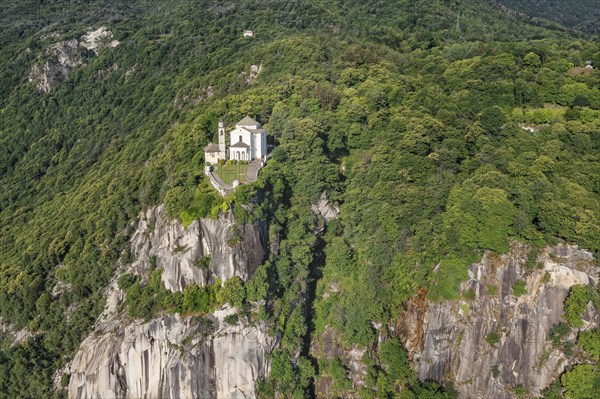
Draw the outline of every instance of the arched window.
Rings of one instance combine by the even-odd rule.
[[[239,138],[239,142],[242,142],[242,137],[240,134]]]
[[[236,159],[239,160],[240,158],[240,153],[238,150],[236,153]]]
[[[246,153],[244,152],[242,152],[241,156],[242,154],[242,160],[245,160],[246,158]]]

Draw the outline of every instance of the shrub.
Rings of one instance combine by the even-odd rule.
[[[520,384],[514,387],[514,393],[519,397],[524,397],[528,394],[528,390],[521,384]]]
[[[583,324],[581,317],[588,303],[592,298],[591,290],[589,286],[581,285],[573,285],[565,302],[563,318],[572,326],[577,327],[581,327]]]
[[[352,384],[348,377],[348,371],[346,366],[342,362],[339,357],[335,357],[329,364],[326,368],[327,372],[333,378],[334,388],[338,391],[346,391],[352,388]]]
[[[210,256],[203,256],[203,257],[196,259],[193,263],[194,266],[201,269],[210,268],[211,258]]]
[[[386,341],[381,344],[379,352],[382,363],[384,364],[388,375],[393,382],[400,381],[405,382],[413,379],[413,375],[408,356],[405,349],[397,338],[393,338]]]
[[[494,332],[493,333],[489,333],[485,338],[487,343],[493,346],[500,342],[500,335]]]
[[[537,263],[537,259],[539,254],[538,250],[534,248],[531,251],[528,255],[527,259],[524,265],[524,267],[527,271],[531,271],[536,267]]]
[[[551,329],[549,333],[548,339],[552,342],[553,346],[556,347],[560,346],[563,338],[570,333],[571,329],[566,323],[562,323],[555,324]]]
[[[543,284],[547,284],[552,281],[552,277],[550,273],[549,272],[545,272],[544,276],[542,278],[542,282]]]
[[[495,365],[491,367],[491,371],[493,378],[498,378],[500,374],[499,366]]]
[[[232,325],[236,325],[238,321],[239,317],[237,313],[236,313],[229,315],[224,318],[224,321],[228,324]]]
[[[526,294],[527,293],[526,286],[525,282],[522,280],[517,280],[514,285],[513,288],[513,294],[517,297],[519,297]]]
[[[139,282],[139,277],[129,273],[127,273],[120,276],[117,281],[119,289],[126,291],[129,287]]]
[[[487,288],[487,292],[489,296],[496,296],[498,292],[498,289],[496,285],[488,285]]]
[[[193,312],[208,313],[214,306],[217,302],[214,291],[208,287],[206,288],[195,285],[191,286],[185,287],[183,294],[182,312]]]
[[[476,297],[476,293],[474,289],[472,288],[463,293],[463,298],[466,300],[471,301],[475,299]]]

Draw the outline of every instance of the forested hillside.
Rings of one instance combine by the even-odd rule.
[[[528,15],[558,22],[568,27],[579,30],[595,34],[600,33],[600,3],[595,0],[580,0],[576,1],[564,0],[498,0],[497,2]]]
[[[62,397],[52,386],[55,371],[67,363],[104,307],[103,291],[118,265],[132,261],[127,244],[141,209],[164,202],[171,216],[187,222],[232,207],[239,221],[258,219],[268,222],[271,233],[280,241],[279,250],[259,269],[252,284],[260,284],[252,300],[266,299],[264,315],[282,342],[273,355],[271,377],[260,385],[264,396],[311,397],[316,374],[336,374],[340,393],[351,391],[343,364],[321,364],[309,355],[310,338],[331,327],[346,345],[372,346],[378,339],[373,324],[388,324],[400,308],[422,287],[435,302],[455,298],[469,263],[479,260],[484,251],[508,252],[510,239],[538,246],[562,241],[600,252],[600,75],[597,70],[582,71],[586,59],[600,66],[600,46],[594,41],[571,37],[563,27],[548,23],[534,26],[485,1],[342,1],[332,0],[196,2],[170,1],[2,2],[0,16],[0,314],[4,335],[0,355],[0,398]],[[203,146],[215,139],[217,122],[221,117],[230,123],[250,114],[265,126],[276,149],[256,183],[240,189],[232,198],[222,199],[209,186],[203,173]],[[49,45],[78,37],[104,25],[120,44],[97,52],[81,50],[81,62],[49,93],[39,93],[28,78],[34,64],[47,60]],[[395,397],[397,386],[406,386],[406,397],[451,397],[451,390],[417,382],[402,348],[391,341],[360,397]],[[341,206],[340,219],[329,223],[324,233],[317,236],[311,206],[324,191]],[[252,64],[264,67],[254,82],[246,80]],[[10,332],[23,331],[29,338],[16,344]],[[157,304],[153,311],[182,311],[167,304]],[[598,376],[593,374],[568,380],[573,385]],[[243,29],[254,29],[254,38],[242,38]],[[534,132],[524,130],[522,125],[534,125]],[[336,293],[326,290],[335,282]]]

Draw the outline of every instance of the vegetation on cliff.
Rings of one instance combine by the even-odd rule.
[[[36,337],[15,346],[7,339],[0,353],[0,397],[51,397],[53,371],[64,365],[103,308],[103,290],[120,262],[129,263],[128,242],[132,224],[142,207],[165,202],[172,216],[188,220],[223,210],[223,201],[209,190],[203,174],[203,146],[214,140],[218,118],[234,121],[248,113],[264,124],[277,147],[256,183],[238,191],[229,203],[255,203],[249,212],[234,204],[237,220],[259,219],[268,221],[280,249],[260,270],[267,286],[252,284],[251,300],[266,299],[265,313],[282,342],[273,355],[271,379],[261,384],[265,397],[277,391],[288,397],[307,397],[314,389],[314,376],[323,373],[309,353],[310,339],[329,326],[339,333],[345,345],[376,343],[376,324],[384,324],[421,287],[435,300],[454,298],[467,266],[486,250],[505,252],[511,237],[538,245],[564,240],[599,252],[600,192],[600,73],[580,71],[588,59],[600,66],[599,43],[570,35],[559,25],[532,26],[483,1],[449,2],[303,0],[299,1],[164,2],[139,1],[117,6],[99,0],[88,4],[21,2],[6,7],[0,27],[0,213],[0,318],[15,329],[28,328]],[[121,45],[92,55],[52,92],[40,95],[27,80],[28,71],[49,44],[80,35],[91,25],[107,25]],[[402,360],[403,350],[390,344],[372,363],[373,378],[362,394],[381,392],[391,398],[401,385],[405,395],[449,396],[436,386],[418,384]],[[148,317],[156,310],[203,311],[222,300],[210,289],[180,297],[172,307],[156,305],[157,278],[146,288],[124,278],[123,283],[137,300],[132,315]],[[315,219],[310,207],[324,191],[342,206],[340,219],[330,222],[324,235],[314,235]],[[254,64],[264,65],[255,83],[247,83],[243,74]],[[232,292],[231,301],[244,302],[239,289]],[[240,35],[248,27],[256,32],[252,39]],[[531,131],[522,129],[524,123],[535,124]],[[58,282],[69,288],[56,291]]]

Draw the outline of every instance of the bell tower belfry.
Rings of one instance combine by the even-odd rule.
[[[224,122],[221,120],[219,120],[218,125],[218,131],[219,159],[226,159],[226,152],[225,135],[225,131]]]

